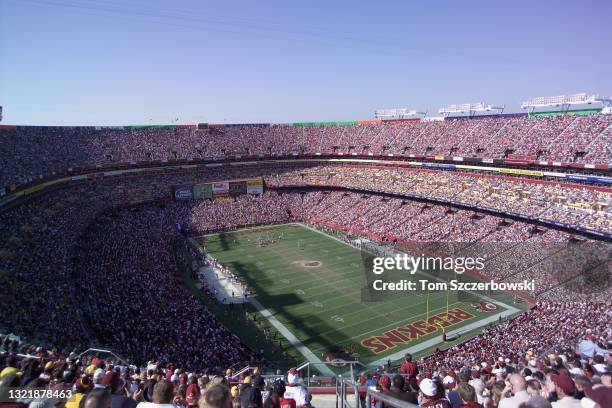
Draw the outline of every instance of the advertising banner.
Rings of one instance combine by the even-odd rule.
[[[419,118],[415,118],[411,119],[396,119],[386,120],[382,122],[386,124],[403,123],[419,122],[422,120]]]
[[[212,187],[213,195],[215,196],[224,195],[228,195],[229,191],[229,183],[227,182],[222,182],[218,183],[213,183]]]
[[[519,175],[532,176],[541,177],[544,175],[543,172],[539,171],[528,170],[514,169],[500,168],[502,169],[498,169],[498,172],[504,174],[510,174]]]
[[[456,165],[452,164],[448,164],[428,163],[422,163],[421,165],[422,167],[438,169],[456,169],[457,167]]]
[[[247,186],[246,181],[240,181],[236,182],[230,182],[229,187],[229,191],[230,195],[235,196],[248,193],[247,192]]]
[[[33,186],[23,190],[22,194],[25,195],[33,194],[34,193],[42,190],[45,185],[46,184],[40,184]]]
[[[180,186],[174,186],[173,191],[173,196],[176,202],[177,201],[189,201],[193,200],[193,192],[192,185],[184,185]]]
[[[249,194],[263,194],[263,180],[261,179],[256,179],[254,180],[247,180],[246,186],[248,195]]]
[[[338,126],[357,125],[358,121],[339,121],[337,122],[300,122],[292,123],[292,126],[298,127],[311,126]]]
[[[210,199],[213,197],[212,186],[211,184],[197,184],[193,186],[193,196],[195,200]]]
[[[591,176],[587,176],[568,174],[569,175],[565,175],[565,178],[569,180],[585,181],[592,182],[597,182],[601,183],[612,184],[612,178],[607,177]]]

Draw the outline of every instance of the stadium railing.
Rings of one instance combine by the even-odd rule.
[[[114,358],[116,362],[119,362],[127,367],[130,364],[126,360],[122,358],[111,350],[102,349],[98,348],[89,348],[79,354],[79,359],[83,359],[83,356],[90,355],[104,356],[105,359],[110,357]]]
[[[352,378],[355,374],[357,369],[366,369],[368,366],[357,360],[351,360],[335,359],[331,361],[312,362],[307,361],[297,366],[296,368],[298,372],[306,373],[302,376],[305,380],[305,386],[309,387],[314,385],[318,386],[329,387],[333,386],[334,382],[338,382],[336,377],[342,377],[333,369],[348,373]],[[311,375],[313,371],[318,373],[318,376]]]
[[[374,401],[384,403],[384,406],[396,408],[417,408],[417,405],[388,396],[369,387],[360,387],[354,380],[347,378],[343,378],[337,383],[336,392],[336,408],[372,408]],[[354,401],[352,404],[349,400],[349,396],[352,394]],[[364,399],[365,405],[361,404]]]

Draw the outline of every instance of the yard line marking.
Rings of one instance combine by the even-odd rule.
[[[402,322],[408,321],[427,313],[423,312],[407,318],[399,320],[394,323],[383,326],[377,328],[351,337],[346,340],[348,341],[353,340],[361,337],[367,334],[383,330],[386,328],[391,327],[398,325],[401,325]],[[375,317],[363,320],[358,323],[345,326],[338,329],[343,329],[353,327],[373,319]],[[320,333],[321,336],[335,332],[337,330],[331,330],[326,332]],[[445,305],[435,309],[431,309],[430,311],[435,311],[443,309],[447,309]],[[400,308],[389,312],[389,314],[406,309],[404,308]],[[463,303],[459,301],[449,305],[448,307]],[[418,307],[420,305],[413,305]]]
[[[305,284],[308,282],[312,282],[312,279],[309,275],[308,279],[300,280],[293,280],[294,284],[300,284],[303,288],[312,290],[318,288],[330,287],[330,285],[335,285],[343,282],[344,281],[355,283],[354,279],[349,278],[350,275],[354,275],[354,271],[344,273],[332,279],[327,280],[325,283],[310,285]],[[280,290],[289,289],[294,285],[289,286],[275,285],[274,288],[275,291]],[[280,273],[276,276],[279,278],[286,275],[291,275],[286,273]],[[338,286],[333,286],[336,288]]]
[[[361,293],[362,287],[359,287],[359,289],[348,291],[342,289],[353,286],[354,285],[340,286],[334,285],[334,288],[330,291],[325,291],[319,292],[315,295],[303,297],[304,300],[315,298],[319,298],[323,295],[327,294],[327,293],[331,294],[335,292],[340,291],[345,295],[351,295]],[[296,309],[307,305],[301,304],[303,305],[297,305],[293,306],[292,311],[296,310]],[[362,304],[361,300],[357,300],[353,302],[355,303]],[[345,306],[337,307],[330,310],[338,309],[342,307],[346,307],[348,305],[343,305]],[[440,295],[440,298],[444,296],[445,295]]]
[[[385,315],[379,313],[366,304],[364,304],[365,307],[370,310],[370,312],[376,315],[380,318],[384,319],[388,321],[392,321],[390,318]],[[311,275],[313,278],[327,285],[328,285],[327,281],[322,277],[319,276],[315,274],[316,275]],[[349,296],[346,294],[341,294],[337,296],[336,297],[336,298]],[[273,251],[286,258],[286,256],[278,251]]]
[[[376,311],[372,309],[372,307],[366,304],[363,304],[366,308],[370,310],[370,312],[374,314],[380,318],[390,321],[392,321],[390,318],[382,314],[381,314]],[[323,284],[328,285],[330,284],[324,279],[325,278],[319,276],[315,274],[316,275],[312,275],[313,278],[319,281],[322,281]],[[337,296],[336,297],[336,298],[349,296],[347,295],[349,294],[341,294]]]
[[[483,299],[504,307],[507,309],[517,309],[500,301],[495,300],[485,295],[483,295],[477,292],[471,291],[466,291],[469,293],[477,296]],[[359,250],[359,249],[348,243],[337,238],[324,233],[313,228],[306,224],[298,223],[306,228],[336,240],[346,245]],[[444,280],[440,278],[434,276],[428,273],[419,270],[415,273],[432,278],[433,278],[440,282],[444,282]],[[393,251],[396,253],[400,253],[402,251]],[[408,253],[409,256],[413,254]]]
[[[392,327],[398,324],[410,320],[425,314],[427,313],[425,312],[422,313],[418,313],[412,316],[408,317],[404,319],[398,320],[394,323],[388,324],[351,337],[347,339],[347,341],[356,339],[367,334],[378,331],[382,330],[388,327]],[[362,320],[357,323],[342,327],[339,327],[339,329],[343,329],[353,327],[369,321],[375,319],[375,317],[371,317],[365,320]],[[408,307],[404,307],[390,311],[386,314],[390,314],[398,312],[404,309],[413,309],[416,307],[421,305],[421,303]],[[433,309],[429,311],[431,312],[439,310],[446,309],[446,305]],[[321,336],[332,333],[337,330],[329,330],[320,334]],[[464,302],[456,301],[458,302],[451,303],[449,306],[459,305]]]

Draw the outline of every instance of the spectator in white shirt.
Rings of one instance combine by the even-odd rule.
[[[530,397],[526,390],[527,386],[525,379],[519,374],[514,373],[510,375],[506,380],[506,387],[504,390],[503,395],[507,395],[510,391],[512,394],[512,396],[503,398],[500,400],[498,408],[518,408],[521,403],[527,401]]]

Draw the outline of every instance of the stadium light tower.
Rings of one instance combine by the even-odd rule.
[[[472,117],[478,113],[495,111],[497,114],[501,114],[505,108],[505,105],[497,106],[490,104],[486,104],[482,102],[476,103],[454,104],[444,107],[440,108],[438,112],[444,116],[448,116],[452,114],[459,114],[463,115],[466,114],[470,117]]]
[[[393,109],[384,109],[376,110],[374,115],[376,119],[383,120],[404,119],[422,117],[427,115],[427,112],[419,112],[415,110],[410,110],[406,108],[397,108]]]
[[[568,112],[573,105],[587,105],[597,103],[604,103],[609,102],[610,98],[600,98],[596,95],[588,95],[585,93],[577,93],[579,94],[538,97],[525,101],[521,103],[521,108],[526,109],[531,112],[538,108],[559,108],[563,112]]]

